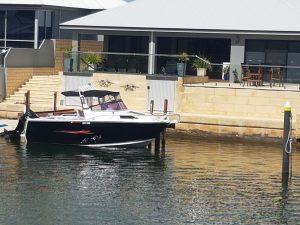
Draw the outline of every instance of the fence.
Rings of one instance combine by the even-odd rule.
[[[94,52],[70,52],[64,55],[64,71],[79,72],[87,72],[85,71],[95,72],[99,71],[104,72],[123,73],[144,74],[148,74],[148,67],[149,55],[147,54],[132,53]],[[231,70],[229,62],[210,62],[209,67],[206,71],[207,75],[210,80],[220,80],[238,83],[242,81],[243,72],[242,67],[246,66],[251,70],[256,70],[261,67],[263,74],[263,78],[266,82],[270,80],[270,69],[277,67],[281,68],[283,80],[284,83],[300,83],[300,67],[294,66],[272,65],[248,65],[242,64],[238,67],[234,69],[234,65]],[[180,59],[182,59],[182,55],[155,54],[155,74],[159,75],[182,76],[197,76],[197,69],[193,66],[199,57],[195,55],[185,55],[185,60],[181,60],[185,63],[180,63]]]
[[[92,52],[70,52],[64,54],[64,72],[77,72],[96,71],[120,73],[125,73],[148,74],[148,64],[149,54],[130,53]],[[178,63],[178,59],[182,56],[178,55],[155,54],[155,58],[156,64],[155,68],[156,74],[167,75],[175,75],[179,76],[190,75],[196,75],[197,71],[192,65],[197,56],[193,55],[187,55],[188,60],[185,63],[184,67]],[[222,71],[223,63],[211,63],[211,70],[209,70],[209,73],[212,78],[218,79],[222,79]]]

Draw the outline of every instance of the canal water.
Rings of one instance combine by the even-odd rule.
[[[79,224],[118,224],[122,225],[163,224],[177,225],[186,224],[300,224],[300,154],[294,146],[292,179],[288,182],[288,186],[282,184],[281,173],[282,157],[281,144],[272,143],[242,143],[236,140],[227,141],[207,140],[199,138],[170,137],[167,141],[165,154],[156,155],[147,149],[95,149],[79,148],[51,145],[35,145],[26,147],[23,143],[8,143],[0,138],[0,225],[13,225],[22,224],[26,225]]]

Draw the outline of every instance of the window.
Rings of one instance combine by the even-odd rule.
[[[5,33],[4,35],[5,29],[5,11],[1,10],[0,11],[0,38],[3,39],[5,38]]]
[[[266,44],[264,40],[247,40],[246,42],[246,46],[245,63],[248,64],[256,64],[254,65],[260,64],[264,64],[265,62],[265,46]]]
[[[107,64],[106,66],[108,71],[124,72],[135,73],[146,73],[148,68],[148,56],[138,56],[128,55],[107,55]],[[149,38],[144,36],[138,37],[140,36],[115,36],[111,35],[113,36],[109,36],[108,50],[109,52],[126,53],[141,53],[148,54]]]
[[[267,41],[266,48],[266,63],[270,65],[277,65],[281,66],[282,65],[286,65],[287,49],[287,41]]]
[[[32,42],[16,41],[9,41],[6,43],[7,47],[22,48],[33,48],[34,46],[33,40]]]
[[[45,10],[41,10],[40,9],[38,18],[39,26],[39,41],[41,41],[44,39],[51,39],[52,37],[52,20],[53,14],[51,11]]]
[[[109,36],[109,46],[108,48],[109,52],[113,52],[130,53],[143,53],[148,54],[148,46],[149,42],[148,37],[128,36]]]
[[[31,10],[10,10],[8,11],[7,12],[7,39],[28,40],[33,40],[34,38],[34,29],[35,11]]]

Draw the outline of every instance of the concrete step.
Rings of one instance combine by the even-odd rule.
[[[34,81],[46,80],[53,81],[59,81],[61,78],[58,76],[54,76],[42,77],[34,76],[29,80]]]
[[[56,93],[54,91],[44,92],[40,90],[38,91],[34,91],[30,90],[30,97],[31,97],[52,98],[54,97],[54,93]],[[28,91],[21,91],[19,92],[18,92],[10,96],[9,98],[13,98],[18,97],[16,98],[23,97],[24,97],[26,92]],[[57,92],[57,96],[61,95],[60,94],[60,92]]]
[[[56,75],[43,75],[41,76],[34,76],[22,86],[19,90],[4,101],[0,105],[0,117],[9,118],[17,118],[18,114],[24,110],[25,93],[29,90],[30,92],[30,106],[32,110],[37,111],[51,111],[53,108],[54,92],[57,92],[57,107],[59,107],[60,97],[61,99],[60,91],[61,81],[60,76]]]
[[[29,86],[38,85],[42,85],[44,84],[50,86],[56,86],[60,84],[60,82],[56,81],[27,81],[23,86],[22,84],[23,88],[25,86],[31,85]]]
[[[20,90],[40,90],[57,91],[59,88],[60,83],[59,85],[59,83],[55,84],[48,84],[47,82],[43,82],[41,83],[33,84],[31,83],[26,85],[22,85],[19,89]]]
[[[31,79],[25,82],[27,83],[31,82],[35,83],[42,82],[60,82],[60,79],[54,79],[48,78],[50,79]]]
[[[36,75],[32,76],[31,80],[47,79],[51,79],[51,80],[55,79],[59,79],[61,78],[57,75]]]

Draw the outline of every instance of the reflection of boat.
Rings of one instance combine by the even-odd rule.
[[[101,147],[104,146],[124,146],[135,144],[141,144],[145,145],[154,138],[158,137],[162,131],[176,121],[170,121],[168,114],[155,115],[128,110],[120,97],[119,92],[115,92],[100,90],[96,90],[91,88],[84,90],[68,91],[61,93],[67,97],[79,97],[82,105],[82,109],[69,113],[58,115],[53,115],[39,116],[31,111],[25,114],[24,132],[25,138],[28,143],[36,142],[51,143]]]
[[[0,127],[4,127],[8,125],[0,123]]]

